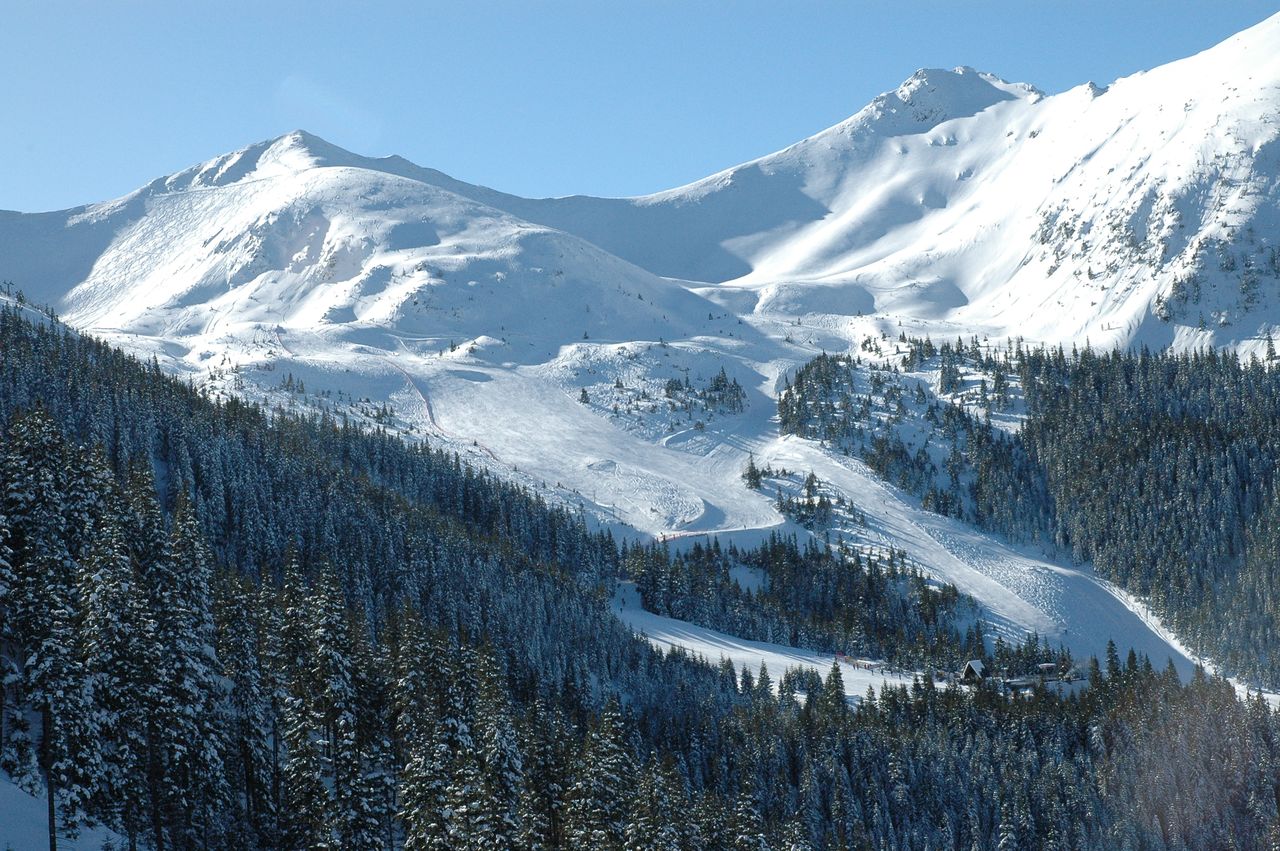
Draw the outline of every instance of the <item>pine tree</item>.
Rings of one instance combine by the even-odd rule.
[[[336,577],[330,568],[320,572],[309,598],[308,633],[311,661],[305,680],[311,685],[310,703],[318,721],[323,775],[332,780],[331,812],[327,815],[331,830],[343,848],[363,848],[377,841],[377,830],[368,817],[365,759],[357,733],[356,705],[353,666],[350,654],[353,644],[346,606]]]
[[[563,846],[563,823],[566,804],[564,779],[568,773],[566,748],[570,733],[561,714],[550,707],[540,698],[535,700],[526,722],[524,737],[525,781],[522,785],[519,805],[519,820],[521,828],[521,846],[532,851]]]
[[[60,825],[74,829],[92,793],[95,762],[90,755],[94,740],[85,672],[76,651],[75,566],[67,547],[65,508],[65,453],[57,426],[42,407],[14,418],[0,469],[5,486],[1,509],[9,518],[13,557],[5,603],[6,631],[14,636],[19,679],[25,696],[41,718],[38,755],[49,799],[49,829],[52,834]],[[18,777],[20,782],[30,783],[31,778]],[[27,736],[19,726],[14,732]]]
[[[821,709],[825,717],[832,721],[837,721],[846,717],[848,713],[848,701],[844,689],[843,678],[838,661],[833,661],[832,666],[822,686],[820,702]]]
[[[140,584],[136,577],[122,530],[110,512],[104,511],[93,521],[79,580],[81,614],[78,639],[94,715],[95,762],[99,764],[92,791],[94,811],[118,824],[134,844],[146,829],[148,788],[145,782],[147,761],[146,708],[153,698],[149,681],[154,661],[149,655],[149,636],[154,629]]]
[[[769,851],[769,847],[755,797],[745,790],[738,796],[733,813],[732,826],[732,851]]]
[[[36,762],[34,744],[30,737],[29,726],[20,711],[10,715],[9,705],[17,706],[16,694],[11,695],[20,679],[18,667],[7,653],[0,653],[0,767],[31,791],[39,770]],[[0,646],[20,647],[22,637],[17,632],[10,614],[19,591],[18,585],[19,579],[12,562],[12,552],[9,547],[9,523],[0,506]]]
[[[675,802],[671,800],[668,785],[660,775],[656,754],[650,754],[649,761],[641,772],[634,793],[628,806],[629,820],[625,833],[623,846],[626,851],[677,851],[680,847],[680,835],[675,825]]]
[[[179,848],[203,842],[223,826],[217,816],[224,807],[228,795],[224,762],[226,732],[225,697],[214,651],[213,617],[209,589],[212,561],[188,499],[180,491],[174,511],[172,529],[158,559],[149,566],[150,597],[162,604],[154,610],[157,625],[156,634],[162,661],[157,713],[161,738],[162,761],[170,781],[182,792],[166,796],[167,817]]]
[[[409,742],[422,741],[429,737],[435,724],[435,687],[423,661],[429,646],[422,629],[420,614],[413,607],[406,606],[398,611],[395,625],[398,631],[392,650],[392,674],[394,681],[392,696],[395,732],[399,746],[407,750]]]
[[[286,755],[283,773],[284,785],[284,804],[281,816],[284,847],[297,851],[336,848],[330,824],[332,797],[324,777],[320,728],[321,720],[302,697],[291,694],[285,701],[283,709],[283,733]]]
[[[431,641],[430,653],[435,667],[434,678],[440,685],[435,713],[436,722],[428,739],[415,731],[409,743],[409,762],[406,766],[401,811],[406,827],[406,849],[439,849],[467,847],[467,843],[491,836],[489,815],[496,809],[487,805],[483,778],[472,734],[472,696],[475,688],[469,664],[442,640]]]
[[[802,821],[798,819],[794,819],[787,823],[784,829],[778,851],[813,851],[814,847],[809,837],[807,829]]]
[[[502,847],[497,838],[497,826],[495,822],[496,807],[487,788],[478,756],[473,750],[453,754],[449,782],[446,790],[445,809],[451,846],[466,851],[479,851],[490,848]]]
[[[350,831],[351,842],[358,847],[386,847],[393,844],[396,827],[396,777],[398,766],[393,740],[394,700],[392,696],[394,677],[392,663],[371,637],[372,629],[365,623],[362,609],[349,610],[351,642],[349,653],[353,675],[356,751],[359,756],[358,770],[353,779],[354,801]],[[394,644],[394,638],[387,636],[386,644]]]
[[[269,656],[261,647],[262,619],[258,596],[247,581],[223,572],[215,583],[214,610],[217,644],[216,649],[222,673],[231,687],[228,696],[226,771],[232,786],[240,788],[240,795],[232,797],[233,814],[228,841],[246,848],[269,847],[278,843],[277,811],[272,793],[273,769],[271,725],[275,717],[271,707]]]
[[[438,841],[434,827],[436,814],[441,805],[438,770],[432,758],[435,750],[432,741],[418,737],[415,732],[410,740],[404,769],[401,777],[400,800],[400,818],[404,828],[404,851],[423,851],[444,846],[444,842]]]
[[[567,841],[575,847],[617,848],[621,843],[625,826],[626,785],[631,761],[626,749],[622,721],[616,698],[610,698],[595,726],[589,731],[582,755],[577,764],[577,777],[568,793],[565,830]]]
[[[998,842],[998,851],[1019,851],[1023,846],[1019,834],[1017,819],[1012,805],[1007,801],[1001,807],[1001,813]]]
[[[501,663],[490,647],[478,653],[478,697],[476,713],[484,771],[486,801],[492,812],[488,815],[492,825],[493,841],[502,847],[515,847],[520,833],[518,807],[523,779],[523,760],[511,716],[511,710]]]

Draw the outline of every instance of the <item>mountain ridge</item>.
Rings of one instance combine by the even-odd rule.
[[[1086,339],[1121,344],[1258,346],[1280,302],[1242,273],[1245,267],[1271,274],[1275,247],[1267,240],[1229,261],[1210,255],[1236,231],[1265,232],[1277,222],[1275,125],[1266,118],[1280,106],[1280,15],[1194,56],[1118,80],[1104,88],[1089,82],[1055,96],[969,68],[922,69],[848,118],[786,148],[679,187],[628,199],[581,196],[531,199],[468,183],[399,157],[362,157],[301,130],[251,145],[154,181],[120,199],[59,212],[0,216],[0,274],[13,279],[49,278],[45,299],[55,303],[87,279],[128,223],[142,220],[160,195],[231,188],[247,180],[290,179],[308,171],[336,167],[401,178],[442,190],[527,223],[571,234],[653,275],[701,284],[730,285],[754,311],[852,316],[872,311],[929,325],[956,324],[1002,335],[1015,328],[1043,341]]]

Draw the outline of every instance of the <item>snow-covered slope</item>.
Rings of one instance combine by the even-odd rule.
[[[1020,333],[1036,339],[1185,346],[1209,343],[1252,349],[1280,317],[1280,246],[1275,235],[1280,224],[1280,16],[1276,16],[1198,55],[1103,86],[1088,83],[1053,97],[969,68],[923,70],[839,124],[781,151],[676,189],[628,200],[578,197],[530,200],[471,185],[396,158],[361,160],[363,166],[412,177],[534,222],[571,232],[656,274],[749,290],[742,304],[761,312],[841,317],[878,313],[1003,335]]]
[[[222,392],[349,414],[449,445],[523,482],[584,506],[599,521],[646,534],[758,536],[786,525],[768,496],[744,488],[740,475],[748,457],[812,469],[871,519],[863,533],[870,543],[900,547],[925,567],[979,598],[1005,632],[1036,629],[1089,655],[1108,638],[1189,664],[1175,643],[1084,570],[1025,552],[922,511],[917,500],[878,484],[861,463],[777,433],[774,404],[787,372],[820,352],[855,350],[884,334],[1025,336],[1034,341],[1256,347],[1280,316],[1280,20],[1279,15],[1201,54],[1103,87],[1087,84],[1053,97],[969,68],[922,71],[839,124],[782,151],[668,192],[633,199],[525,199],[465,183],[397,157],[363,158],[300,131],[251,146],[149,184],[122,199],[49,214],[0,213],[0,276],[83,327]],[[746,391],[742,409],[700,402],[721,368]]]
[[[71,324],[96,330],[141,334],[193,348],[255,328],[295,327],[389,347],[401,340],[462,343],[488,335],[516,361],[547,356],[543,342],[589,337],[624,340],[694,332],[710,307],[700,297],[616,258],[573,236],[529,223],[423,183],[384,172],[345,164],[358,160],[307,134],[297,133],[223,157],[155,183],[124,200],[68,214],[63,230],[91,234],[114,227],[111,243],[76,280],[36,274],[36,297],[53,301]],[[32,227],[52,221],[38,216]]]
[[[742,639],[672,618],[657,615],[642,608],[639,594],[632,583],[623,583],[617,590],[612,601],[613,609],[621,620],[662,650],[679,648],[715,665],[724,659],[732,662],[736,670],[746,669],[754,675],[764,666],[776,686],[782,675],[791,670],[804,669],[815,671],[825,677],[833,664],[839,665],[846,698],[856,701],[864,697],[869,688],[878,692],[892,686],[911,685],[923,672],[900,671],[877,665],[858,664],[828,655],[770,643]]]
[[[922,71],[849,119],[792,147],[675,190],[632,200],[564,199],[503,205],[526,218],[569,230],[660,274],[746,286],[760,294],[756,310],[844,315],[877,312],[953,323],[959,327],[1054,340],[1091,338],[1096,342],[1252,345],[1280,317],[1278,239],[1280,215],[1280,15],[1198,55],[1100,87],[1090,83],[1052,97],[966,68]]]
[[[38,851],[49,847],[47,812],[47,798],[38,798],[22,790],[4,772],[0,770],[0,847],[8,851]],[[127,839],[101,826],[79,828],[74,839],[62,832],[58,838],[58,848],[64,851],[98,851],[105,848],[128,848]]]
[[[837,125],[781,151],[677,189],[633,199],[524,199],[464,183],[397,157],[366,159],[301,132],[250,147],[155,182],[121,200],[63,213],[0,216],[0,275],[23,282],[44,281],[56,297],[88,280],[63,308],[75,319],[106,320],[104,289],[121,288],[132,298],[147,276],[234,286],[259,273],[325,266],[325,282],[358,280],[353,263],[378,287],[388,274],[399,279],[412,264],[367,262],[378,249],[403,250],[442,240],[433,251],[415,253],[414,264],[450,256],[530,255],[524,267],[570,274],[551,262],[571,244],[597,284],[636,277],[617,257],[659,275],[747,290],[740,304],[758,312],[839,317],[878,313],[1004,335],[1014,331],[1038,339],[1252,346],[1280,314],[1276,229],[1280,224],[1280,15],[1198,55],[1100,87],[1089,83],[1053,97],[969,68],[923,70]],[[379,235],[357,227],[311,246],[342,215],[432,224]],[[562,234],[571,232],[614,256],[591,253]],[[328,309],[345,298],[329,291],[311,307]],[[155,295],[138,309],[174,294],[148,285]],[[194,221],[218,226],[186,230]]]

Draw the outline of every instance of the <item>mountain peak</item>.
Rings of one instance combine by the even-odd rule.
[[[206,188],[229,185],[251,177],[258,178],[288,174],[297,174],[313,168],[339,166],[361,166],[365,159],[304,130],[298,129],[278,137],[253,144],[234,152],[222,155],[173,175],[163,180],[163,190],[169,192],[195,188]]]
[[[296,129],[264,144],[268,146],[267,150],[274,154],[274,158],[283,160],[293,156],[308,160],[312,166],[345,165],[351,164],[363,158],[303,129]]]
[[[965,66],[952,69],[926,68],[919,69],[894,90],[880,95],[850,120],[894,133],[922,132],[951,119],[972,116],[1000,102],[1018,99],[1038,100],[1043,95],[1038,89],[1027,84],[1008,82],[994,75]]]

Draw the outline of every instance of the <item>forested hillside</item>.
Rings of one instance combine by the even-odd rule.
[[[737,671],[658,652],[623,628],[607,607],[608,584],[627,569],[659,604],[700,619],[726,598],[682,583],[741,565],[768,574],[777,590],[734,598],[741,622],[840,626],[905,653],[959,652],[962,639],[947,629],[955,591],[925,590],[897,566],[864,561],[842,577],[836,556],[777,540],[759,551],[668,556],[659,548],[621,550],[570,515],[436,452],[331,422],[208,400],[187,386],[90,339],[7,306],[0,311],[0,484],[0,603],[5,679],[0,762],[7,777],[39,796],[51,785],[62,830],[96,819],[143,848],[617,848],[640,849],[969,848],[1259,847],[1276,834],[1280,720],[1260,702],[1241,703],[1227,684],[1200,678],[1186,686],[1137,657],[1105,659],[1081,697],[1011,700],[993,690],[917,685],[847,704],[838,674]],[[825,578],[802,594],[805,571]]]
[[[1021,438],[1043,472],[1054,506],[1056,540],[1123,586],[1150,599],[1181,636],[1228,667],[1272,685],[1280,682],[1280,658],[1274,648],[1279,629],[1280,504],[1276,477],[1280,454],[1280,373],[1274,362],[1211,352],[1179,355],[1144,352],[1098,354],[1085,350],[1076,355],[1039,351],[1024,356],[1018,364],[1030,414]]]
[[[885,478],[922,498],[925,507],[962,518],[1017,541],[1039,543],[1095,565],[1101,574],[1148,601],[1194,649],[1244,676],[1273,685],[1280,683],[1280,659],[1273,650],[1280,627],[1275,566],[1280,562],[1280,502],[1275,479],[1280,458],[1280,375],[1271,353],[1266,361],[1210,351],[1186,354],[1071,351],[982,346],[977,341],[942,344],[904,338],[901,362],[888,366],[843,356],[822,356],[803,367],[778,402],[783,431],[822,440],[861,457]],[[1016,429],[998,427],[991,421],[1016,407]]]

